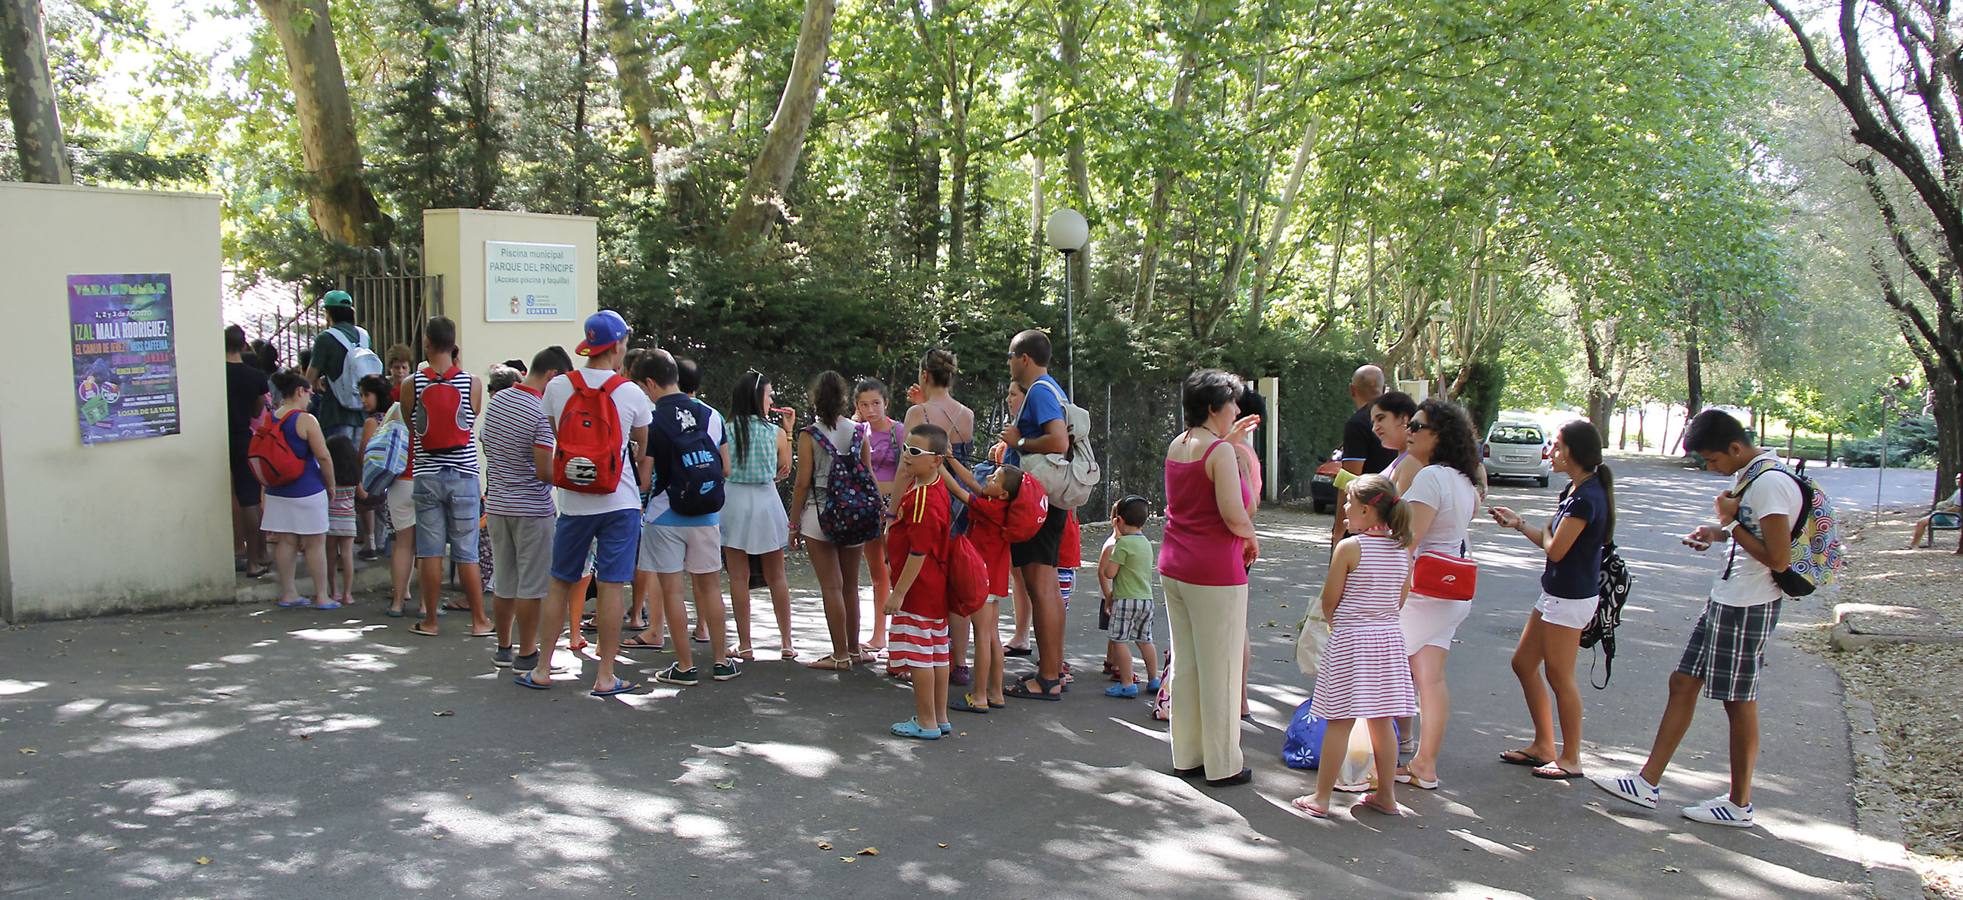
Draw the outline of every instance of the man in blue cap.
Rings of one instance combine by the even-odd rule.
[[[318,407],[315,414],[329,439],[338,434],[358,441],[364,416],[359,399],[358,382],[360,376],[381,372],[380,361],[372,351],[368,334],[355,324],[355,311],[351,296],[343,290],[331,290],[323,296],[321,304],[331,325],[316,337],[305,376],[310,384],[318,386],[325,382],[326,388],[317,388]],[[352,355],[360,358],[352,371],[347,364]]]

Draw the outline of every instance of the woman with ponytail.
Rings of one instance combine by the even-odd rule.
[[[1603,462],[1603,440],[1590,421],[1574,420],[1560,427],[1550,455],[1554,470],[1570,477],[1554,516],[1543,529],[1526,523],[1521,515],[1503,506],[1489,510],[1498,525],[1516,530],[1544,552],[1546,558],[1539,595],[1512,658],[1512,669],[1519,679],[1534,728],[1534,739],[1528,746],[1500,754],[1504,763],[1533,766],[1534,777],[1563,781],[1581,776],[1582,704],[1574,672],[1581,633],[1594,616],[1599,600],[1599,580],[1605,548],[1612,542],[1615,524],[1612,472]],[[1561,744],[1557,754],[1554,739],[1554,723],[1558,711]]]

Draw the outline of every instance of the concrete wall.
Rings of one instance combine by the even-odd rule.
[[[583,319],[598,309],[596,218],[462,209],[425,210],[424,215],[424,271],[442,276],[442,309],[430,308],[429,315],[444,314],[456,321],[464,368],[482,377],[494,363],[513,358],[529,362],[534,354],[548,345],[559,344],[570,353],[581,338]],[[489,241],[574,245],[576,262],[576,308],[570,321],[492,321],[487,315],[485,243]]]
[[[15,622],[194,605],[233,597],[235,585],[232,563],[220,290],[219,198],[209,196],[0,183],[0,271],[6,271],[6,390],[0,392],[0,618]],[[83,447],[76,422],[67,281],[68,274],[170,273],[181,433]]]

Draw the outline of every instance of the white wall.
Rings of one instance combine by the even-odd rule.
[[[456,321],[464,368],[482,378],[493,364],[515,357],[528,363],[539,350],[557,343],[570,353],[581,339],[583,319],[598,309],[596,218],[462,209],[424,210],[424,271],[442,276],[442,308],[426,303],[428,315],[443,314]],[[499,241],[574,245],[577,262],[577,307],[572,321],[490,321],[486,316],[485,273],[485,241]]]
[[[15,622],[202,604],[233,597],[221,310],[219,200],[211,196],[0,183],[0,271],[6,271],[6,390],[0,392],[0,618]],[[180,406],[180,434],[84,447],[76,423],[67,286],[68,274],[170,273]]]

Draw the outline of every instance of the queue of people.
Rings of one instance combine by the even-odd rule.
[[[810,383],[807,415],[779,405],[770,375],[746,370],[720,411],[699,397],[700,367],[660,349],[629,349],[629,325],[612,310],[591,315],[572,354],[557,345],[498,367],[488,385],[459,365],[455,323],[439,315],[424,324],[421,366],[401,347],[357,383],[351,407],[331,385],[368,349],[347,305],[306,366],[260,372],[239,329],[226,329],[239,570],[261,575],[269,543],[283,607],[338,608],[347,602],[356,542],[371,559],[392,531],[392,616],[404,616],[413,569],[422,603],[413,634],[438,636],[446,561],[460,580],[470,636],[495,637],[493,661],[526,690],[559,688],[553,657],[562,635],[576,654],[596,632],[595,697],[641,690],[615,671],[622,652],[665,651],[675,656],[653,679],[682,687],[737,678],[753,660],[751,565],[761,568],[785,662],[801,659],[792,626],[785,551],[804,548],[820,589],[829,647],[806,667],[837,672],[879,664],[914,687],[914,715],[890,728],[897,737],[934,741],[952,733],[949,710],[985,715],[1014,699],[1059,702],[1075,677],[1064,657],[1064,616],[1081,547],[1074,515],[1026,465],[1072,450],[1068,395],[1052,376],[1049,336],[1031,328],[1008,344],[1010,423],[978,454],[974,412],[952,398],[958,360],[942,348],[926,352],[903,419],[890,418],[888,386],[826,370]],[[1366,365],[1350,384],[1357,411],[1345,428],[1346,482],[1318,613],[1306,627],[1327,630],[1309,708],[1326,721],[1323,759],[1338,758],[1356,721],[1365,721],[1376,751],[1374,784],[1341,785],[1331,765],[1293,806],[1311,817],[1329,817],[1334,790],[1365,790],[1362,807],[1397,815],[1396,786],[1436,791],[1452,702],[1445,664],[1475,597],[1470,525],[1482,510],[1485,479],[1471,416],[1454,403],[1386,391],[1382,371]],[[1768,573],[1780,570],[1800,500],[1793,479],[1741,482],[1714,505],[1720,522],[1685,537],[1695,550],[1730,540],[1732,558],[1683,657],[1650,760],[1640,772],[1604,777],[1583,773],[1581,697],[1573,675],[1582,632],[1597,615],[1597,583],[1615,534],[1614,481],[1596,428],[1577,420],[1558,429],[1551,460],[1570,481],[1545,525],[1498,505],[1483,511],[1545,556],[1540,587],[1512,658],[1535,737],[1499,758],[1549,780],[1589,778],[1611,794],[1654,809],[1663,773],[1702,692],[1725,702],[1734,727],[1734,790],[1683,815],[1715,824],[1749,825],[1757,675],[1781,597]],[[1256,521],[1263,473],[1250,439],[1262,416],[1242,414],[1248,388],[1237,376],[1210,368],[1189,375],[1180,389],[1184,427],[1165,448],[1164,540],[1156,555],[1142,529],[1151,511],[1142,497],[1113,504],[1114,533],[1097,562],[1112,698],[1151,694],[1169,722],[1172,772],[1222,788],[1252,780],[1238,742],[1247,699],[1249,573],[1261,557]],[[1737,421],[1710,410],[1691,421],[1685,443],[1722,474],[1762,471]],[[1152,637],[1156,569],[1172,644],[1162,667]],[[873,621],[861,622],[861,560],[873,580]],[[303,557],[321,596],[299,597],[293,573]],[[1032,654],[1034,671],[1009,676],[1004,657]],[[1013,603],[1016,632],[1004,643],[996,617]]]

